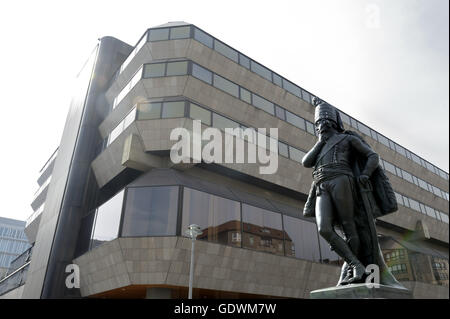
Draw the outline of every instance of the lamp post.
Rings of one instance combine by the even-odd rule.
[[[191,255],[190,266],[189,287],[189,292],[188,299],[192,299],[193,276],[194,264],[194,253],[195,243],[196,237],[202,233],[199,226],[195,224],[191,224],[185,232],[186,235],[191,238],[192,242]]]

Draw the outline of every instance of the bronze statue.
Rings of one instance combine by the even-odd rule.
[[[375,224],[375,218],[397,211],[397,203],[390,183],[383,170],[379,165],[379,157],[363,139],[356,133],[352,131],[345,131],[338,111],[332,106],[316,97],[314,101],[315,108],[315,126],[319,139],[312,149],[304,156],[302,163],[304,167],[313,167],[313,183],[304,210],[304,215],[310,217],[315,216],[320,235],[330,244],[331,248],[344,260],[338,286],[348,284],[364,282],[367,276],[366,267],[371,264],[378,265],[380,272],[380,284],[402,287],[389,271],[384,261],[378,242]],[[340,227],[346,238],[341,237],[335,232],[335,227]]]

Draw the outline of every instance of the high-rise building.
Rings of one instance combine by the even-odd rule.
[[[133,46],[111,37],[102,38],[79,74],[77,92],[73,98],[59,147],[41,171],[42,190],[33,201],[34,213],[27,226],[27,234],[34,245],[31,260],[26,264],[26,279],[4,293],[3,297],[42,298],[81,297],[120,298],[178,298],[187,296],[189,277],[190,240],[184,234],[189,224],[198,224],[202,231],[196,243],[194,283],[194,297],[223,298],[269,297],[308,298],[310,291],[336,285],[342,262],[318,234],[315,219],[303,218],[302,211],[311,183],[311,171],[300,164],[302,157],[315,143],[313,94],[193,25],[176,22],[148,29]],[[416,297],[448,298],[448,277],[449,209],[449,174],[431,163],[341,111],[344,127],[359,133],[381,157],[380,164],[392,182],[400,206],[397,212],[378,219],[376,223],[381,245],[392,271]],[[244,150],[258,149],[258,157],[276,145],[277,171],[264,175],[259,169],[270,166],[271,162],[243,163],[198,161],[195,154],[181,154],[184,160],[178,164],[171,160],[171,148],[177,141],[169,138],[174,129],[184,128],[193,141],[191,149],[207,152],[208,144],[200,138],[212,132],[209,128],[266,128],[267,132],[239,136],[232,145],[227,134],[213,137],[222,143],[225,153],[231,149],[237,158],[242,153],[237,140],[243,141]],[[80,287],[66,284],[67,276],[76,274],[79,268]],[[278,128],[278,138],[269,137],[265,143],[256,142],[270,133],[269,128]],[[393,263],[394,255],[405,262]],[[416,275],[426,270],[428,275]]]
[[[0,279],[6,275],[10,269],[11,263],[20,255],[29,248],[28,240],[24,232],[25,225],[24,221],[1,217],[0,218]]]

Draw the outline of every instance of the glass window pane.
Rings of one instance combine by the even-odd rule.
[[[247,90],[241,87],[240,88],[240,98],[245,102],[249,104],[253,104],[251,102],[251,93]]]
[[[442,221],[448,224],[449,222],[449,218],[447,214],[440,212],[440,216]]]
[[[428,206],[425,206],[426,212],[427,215],[431,217],[436,218],[435,212],[434,209]]]
[[[384,161],[385,170],[386,170],[395,175],[397,175],[396,173],[395,166],[390,163],[386,161]]]
[[[161,29],[158,29],[150,30],[149,39],[149,41],[155,41],[164,40],[168,40],[169,36],[169,28],[165,28]]]
[[[217,40],[215,40],[214,47],[215,50],[226,57],[238,63],[238,52],[228,46]]]
[[[252,94],[252,101],[254,106],[267,112],[273,115],[274,115],[274,104],[271,102],[255,94]]]
[[[415,200],[410,198],[409,201],[410,207],[415,210],[419,212],[421,212],[419,202],[418,202]]]
[[[286,143],[278,142],[279,154],[283,156],[288,158],[288,145],[284,144]]]
[[[110,145],[123,131],[123,121],[121,121],[112,131],[109,136],[108,145]]]
[[[194,30],[194,39],[195,39],[201,43],[209,47],[209,48],[213,48],[213,38],[202,31],[196,28]]]
[[[199,120],[204,124],[211,126],[211,112],[192,103],[190,103],[190,116],[192,119]]]
[[[218,88],[236,97],[239,97],[239,87],[235,84],[231,82],[226,79],[215,74],[214,75],[214,80],[213,85]]]
[[[303,130],[307,129],[306,128],[304,119],[288,111],[286,111],[286,121],[291,124]]]
[[[169,236],[176,235],[176,231],[178,204],[178,186],[167,186],[163,187],[148,187],[128,188],[125,208],[124,219],[122,229],[122,236]]]
[[[124,191],[122,190],[112,198],[108,201],[99,207],[96,214],[96,220],[91,245],[91,249],[107,241],[110,241],[117,238],[120,222],[123,200]]]
[[[212,84],[212,73],[209,71],[198,65],[194,63],[192,65],[192,75],[197,78],[203,81],[209,83],[207,84]]]
[[[403,199],[402,195],[401,195],[397,193],[395,193],[396,199],[398,204],[403,205],[404,205],[403,200]]]
[[[301,90],[299,87],[292,83],[284,79],[283,80],[283,88],[285,89],[294,95],[298,96],[296,97],[301,97]]]
[[[159,63],[155,64],[146,64],[144,68],[144,78],[159,77],[164,76],[165,74],[165,63]]]
[[[363,133],[368,136],[371,136],[370,129],[366,126],[363,124],[359,122],[358,125],[358,127],[359,131]]]
[[[340,111],[339,110],[340,116],[342,121],[348,125],[350,125],[350,117],[342,112]]]
[[[275,113],[276,117],[277,117],[283,120],[286,120],[285,110],[277,105],[275,105]]]
[[[308,103],[312,104],[311,103],[311,95],[307,92],[303,90],[302,91],[302,99]]]
[[[313,135],[315,135],[316,131],[315,133],[315,125],[314,127],[313,123],[310,122],[305,120],[306,126],[306,128],[307,132]]]
[[[378,133],[377,134],[378,141],[388,147],[389,147],[389,140],[385,137]]]
[[[132,108],[134,109],[125,117],[124,121],[124,125],[123,129],[125,130],[131,123],[133,123],[136,118],[136,108]]]
[[[221,243],[226,245],[241,246],[241,232],[240,209],[240,203],[238,202],[185,187],[183,195],[183,207],[182,230],[182,236],[189,225],[196,224],[200,226],[202,233],[198,239]]]
[[[184,26],[186,27],[181,27],[171,28],[170,33],[170,39],[178,39],[189,38],[190,36],[190,26]]]
[[[320,254],[318,237],[316,225],[314,223],[285,215],[283,216],[285,235],[285,252],[286,256],[292,256],[297,258],[320,262]]]
[[[301,163],[302,159],[306,153],[291,146],[289,146],[289,154],[291,159],[300,163]]]
[[[187,74],[188,62],[186,61],[183,61],[179,62],[172,62],[167,64],[167,76],[174,76],[181,75],[185,75]]]
[[[428,190],[427,183],[421,179],[419,178],[418,177],[418,182],[420,187],[426,190]]]
[[[413,183],[413,178],[411,174],[403,170],[402,172],[403,178],[411,183]]]
[[[251,60],[251,70],[261,76],[272,82],[271,71],[258,63],[254,62],[256,61]]]
[[[245,67],[245,68],[250,69],[250,59],[245,56],[241,54],[239,54],[239,64]]]
[[[395,144],[395,150],[402,155],[406,157],[406,152],[404,148],[397,144]]]
[[[235,122],[216,113],[213,113],[213,126],[220,129],[231,128],[235,128],[239,127],[239,124]]]
[[[278,86],[282,87],[282,78],[278,75],[274,73],[272,73],[273,79],[273,83],[277,85]]]
[[[185,111],[184,113],[185,106],[185,102],[183,101],[180,101],[176,102],[164,102],[163,105],[162,114],[162,118],[171,118],[184,117]]]
[[[161,109],[162,103],[142,103],[138,105],[138,120],[140,120],[157,119],[161,117]]]
[[[281,214],[245,204],[242,204],[243,240],[243,247],[272,253],[280,255],[284,255],[283,242],[283,232],[282,227]]]

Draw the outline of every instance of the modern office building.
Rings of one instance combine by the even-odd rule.
[[[27,233],[33,246],[31,260],[21,266],[27,277],[4,289],[3,298],[187,298],[191,241],[184,235],[188,224],[198,224],[202,230],[195,249],[194,298],[309,298],[309,291],[336,285],[341,261],[318,234],[314,219],[304,218],[301,213],[311,184],[311,171],[300,164],[301,158],[315,143],[313,94],[193,25],[179,22],[147,29],[134,47],[112,37],[102,38],[79,74],[77,92],[73,98],[60,145],[41,172],[39,184],[43,186],[41,199],[32,199],[35,212],[28,222]],[[381,163],[397,194],[399,211],[376,220],[380,243],[392,272],[411,290],[416,298],[448,298],[449,177],[447,173],[373,129],[342,112],[345,128],[359,132],[382,159]],[[185,128],[194,141],[199,135],[195,120],[201,120],[202,135],[209,128],[278,128],[277,154],[278,168],[274,174],[262,174],[259,169],[268,163],[209,163],[185,154],[183,163],[174,163],[170,158],[170,150],[177,141],[169,137],[174,128]],[[65,281],[72,273],[65,268],[76,263],[80,272],[80,288],[68,288]],[[269,148],[265,143],[255,144],[254,136],[241,136],[247,150],[253,145],[262,153]],[[226,134],[218,137],[226,149],[230,146],[238,154],[237,143],[230,145]],[[193,142],[192,149],[206,145]]]
[[[24,232],[25,225],[24,221],[1,217],[0,218],[0,280],[7,274],[10,269],[11,263],[20,255],[29,248],[28,240]]]

